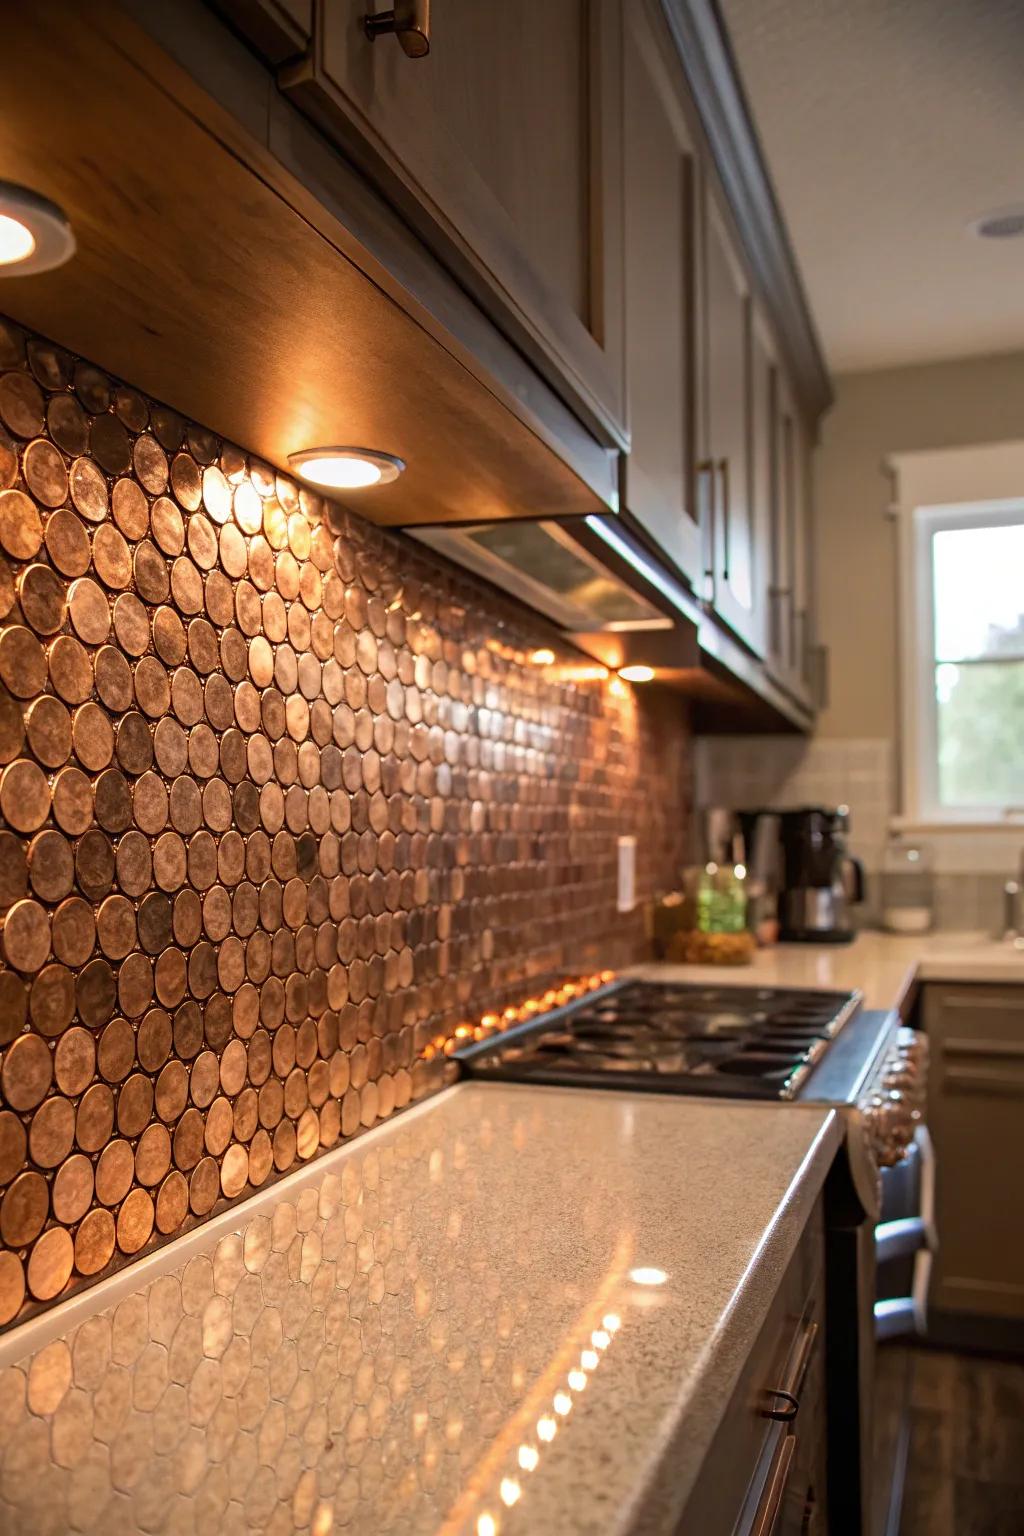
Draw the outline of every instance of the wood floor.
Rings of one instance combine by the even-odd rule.
[[[910,1449],[900,1536],[1024,1536],[1024,1363],[929,1349],[910,1351]]]

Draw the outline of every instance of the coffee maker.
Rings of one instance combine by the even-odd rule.
[[[848,807],[832,809],[814,807],[785,811],[780,816],[783,874],[779,911],[782,942],[835,943],[849,942],[854,936],[851,920],[851,907],[864,900],[864,875],[861,863],[847,852],[846,838],[849,826]]]

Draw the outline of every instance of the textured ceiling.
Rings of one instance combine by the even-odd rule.
[[[845,371],[1024,348],[1024,240],[982,241],[964,231],[967,223],[990,209],[1024,200],[1024,0],[719,0],[831,369]]]

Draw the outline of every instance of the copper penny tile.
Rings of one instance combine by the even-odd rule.
[[[559,750],[583,762],[581,782],[595,806],[611,796],[602,764],[619,749],[605,734],[599,690],[557,690],[501,656],[530,650],[514,619],[494,651],[494,602],[336,510],[276,472],[93,368],[19,332],[0,368],[0,873],[0,1217],[32,1235],[0,1264],[0,1322],[151,1243],[411,1102],[416,1052],[459,1019],[467,985],[515,989],[525,955],[577,942],[557,897],[531,900],[535,840],[566,850],[568,789],[538,803],[537,782],[558,784]],[[417,1093],[441,1080],[417,1064]],[[669,796],[664,826],[684,825]]]

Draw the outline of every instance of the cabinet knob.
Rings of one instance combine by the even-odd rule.
[[[393,33],[397,38],[404,52],[409,58],[416,59],[426,56],[430,50],[430,0],[397,0],[393,9],[366,16],[364,22],[367,37],[372,41],[382,35]]]

